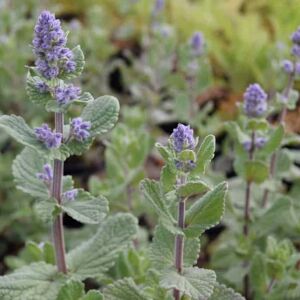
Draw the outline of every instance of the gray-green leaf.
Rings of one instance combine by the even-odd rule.
[[[212,296],[208,299],[211,300],[245,300],[245,298],[238,293],[236,293],[233,289],[229,288],[222,284],[216,283],[214,287],[214,290]]]

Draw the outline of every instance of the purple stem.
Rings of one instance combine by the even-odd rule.
[[[287,86],[283,93],[283,96],[288,99],[289,95],[290,92],[293,86],[295,77],[295,73],[294,72],[289,75],[288,82]],[[274,152],[271,157],[270,166],[270,178],[273,178],[275,171],[276,161],[277,163],[278,152]],[[287,111],[287,107],[284,105],[279,117],[279,121],[283,126],[284,124],[285,118]],[[268,201],[269,191],[268,189],[265,189],[263,194],[262,205],[263,208],[266,207]]]
[[[56,258],[56,262],[58,271],[63,273],[67,273],[67,269],[65,255],[65,246],[63,226],[63,217],[61,212],[55,219],[53,223],[53,238]],[[64,164],[63,160],[54,159],[53,181],[51,195],[54,199],[55,198],[58,204],[61,204],[62,184]],[[55,128],[56,132],[63,133],[64,118],[63,113],[55,113]]]

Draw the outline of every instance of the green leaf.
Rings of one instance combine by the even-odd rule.
[[[260,294],[260,295],[264,295],[267,289],[268,279],[266,265],[266,256],[261,253],[257,252],[252,259],[250,273],[250,278],[254,288],[256,292]]]
[[[104,300],[104,298],[102,294],[98,291],[94,290],[90,290],[86,295],[79,299],[82,300]]]
[[[250,161],[250,160],[245,162],[243,167],[242,170],[242,175],[245,179],[245,180],[250,182],[261,183],[266,180],[269,176],[269,169],[267,164],[261,161],[256,160]]]
[[[295,90],[292,89],[289,94],[288,100],[287,103],[287,108],[290,110],[294,110],[296,108],[298,100],[299,100],[299,92]]]
[[[84,279],[90,277],[95,277],[103,275],[109,268],[113,266],[120,253],[129,246],[134,236],[137,232],[137,221],[131,214],[116,214],[116,215],[109,217],[100,227],[96,234],[91,238],[70,252],[67,257],[68,264],[70,272],[76,278]]]
[[[118,119],[119,111],[119,104],[118,100],[114,97],[106,95],[98,98],[88,103],[83,110],[81,115],[82,119],[86,121],[90,121],[92,126],[90,131],[91,137],[103,134],[107,132],[114,127]]]
[[[54,218],[56,215],[57,209],[58,209],[56,200],[53,198],[48,198],[48,199],[41,201],[36,202],[34,206],[34,208],[38,217],[44,222],[49,224],[50,223],[54,220]]]
[[[171,167],[168,164],[164,166],[163,167],[161,171],[161,176],[160,176],[163,189],[164,193],[170,192],[170,191],[174,189],[176,182],[176,173],[172,171]]]
[[[174,264],[174,251],[175,235],[166,229],[162,225],[158,225],[155,230],[153,241],[151,245],[149,256],[153,267],[158,270],[163,270],[172,267]],[[191,239],[184,239],[184,258],[183,262],[185,267],[189,267],[196,263],[198,257],[200,252],[200,242],[198,238]]]
[[[218,223],[222,217],[224,213],[225,207],[225,199],[228,187],[227,182],[222,182],[216,186],[213,190],[206,193],[203,197],[199,199],[187,210],[186,215],[186,227],[184,231],[188,237],[192,237],[199,236],[203,231],[212,227]]]
[[[155,146],[158,151],[163,158],[166,162],[169,161],[170,158],[173,158],[172,154],[168,148],[167,147],[162,145],[158,143],[156,143]]]
[[[82,72],[84,67],[85,61],[84,55],[79,45],[72,49],[73,57],[74,62],[75,60],[76,66],[75,71],[70,73],[64,72],[59,76],[62,79],[72,79],[77,77],[81,75]]]
[[[245,141],[249,140],[249,138],[241,129],[239,125],[235,122],[234,122],[230,121],[232,122],[227,122],[225,125],[225,127],[228,132],[239,144],[243,144]]]
[[[200,181],[192,181],[186,183],[186,184],[178,186],[177,192],[178,196],[183,197],[189,197],[204,193],[210,190],[210,189],[206,183],[202,181],[198,180]]]
[[[264,131],[268,129],[269,127],[269,123],[264,119],[260,119],[254,118],[249,120],[247,124],[247,129],[252,130],[259,130]]]
[[[200,146],[197,156],[196,166],[192,173],[194,174],[203,173],[204,173],[207,167],[213,158],[214,157],[215,147],[215,138],[213,135],[209,135],[204,138],[204,139]]]
[[[190,105],[190,100],[186,93],[180,93],[178,94],[177,94],[174,100],[175,112],[179,120],[187,120],[187,119],[189,115]]]
[[[42,82],[42,80],[37,76],[31,76],[30,72],[27,73],[26,90],[27,94],[29,98],[33,103],[40,104],[46,104],[48,101],[53,100],[51,95],[50,92],[44,93],[39,92],[39,91],[36,86],[37,84]]]
[[[105,299],[106,300],[121,300],[119,299],[126,300],[151,300],[145,296],[141,291],[141,290],[134,282],[131,278],[124,278],[126,279],[119,280],[110,285],[105,288],[103,292]]]
[[[179,157],[178,155],[180,161],[195,161],[196,159],[195,152],[192,150],[186,149],[179,153]]]
[[[0,282],[0,296],[1,300],[52,300],[57,298],[58,292],[64,282],[63,276],[57,273],[57,267],[40,262],[41,263],[35,263],[25,267],[19,269],[15,272],[9,275],[1,277]]]
[[[170,270],[163,274],[160,284],[163,288],[170,289],[176,288],[184,294],[188,295],[194,300],[202,299],[207,299],[212,295],[215,283],[216,283],[216,276],[214,271],[205,269],[201,269],[196,267],[186,268],[180,275],[176,270]]]
[[[259,149],[259,153],[260,153],[263,155],[270,155],[280,147],[282,140],[284,136],[284,129],[283,125],[279,125],[269,137],[266,143],[260,151]]]
[[[213,293],[209,300],[245,300],[245,298],[238,293],[236,293],[233,289],[229,288],[222,284],[216,283],[214,287]]]
[[[167,202],[161,186],[160,182],[153,180],[148,179],[144,179],[141,183],[140,186],[143,193],[145,199],[151,203],[153,207],[156,211],[158,215],[162,215],[167,218],[171,220],[172,222],[176,222],[169,211],[166,204]]]
[[[80,189],[74,201],[65,201],[61,206],[63,211],[65,212],[74,219],[80,222],[88,224],[98,224],[104,219],[108,212],[108,202],[106,198],[102,196],[93,197],[90,193]]]
[[[73,281],[70,281],[63,286],[59,292],[58,296],[56,300],[80,300],[84,293],[84,286],[82,282],[80,282],[72,280]]]

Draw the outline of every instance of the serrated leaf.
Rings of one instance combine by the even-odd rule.
[[[261,183],[266,180],[269,176],[269,169],[267,164],[261,161],[257,160],[249,161],[251,160],[244,162],[244,164],[242,170],[242,175],[245,179],[245,180],[250,182]]]
[[[119,111],[120,107],[117,98],[110,96],[106,95],[98,98],[88,103],[83,110],[81,116],[83,120],[91,122],[91,126],[90,133],[92,137],[103,134],[107,132],[114,127],[118,119]]]
[[[177,190],[177,192],[178,196],[183,197],[189,197],[204,193],[210,190],[209,186],[204,182],[199,180],[200,181],[191,181],[179,186]]]
[[[213,158],[214,157],[215,147],[215,138],[213,135],[210,135],[206,136],[201,144],[197,154],[196,166],[192,173],[195,174],[204,173],[207,167]]]
[[[214,271],[205,269],[201,269],[196,267],[192,267],[183,270],[182,274],[177,273],[176,270],[169,270],[168,272],[164,273],[160,282],[161,286],[167,289],[177,289],[183,293],[189,296],[194,300],[204,299],[208,299],[212,295],[215,283],[216,283],[216,276]]]
[[[0,278],[0,296],[1,300],[51,300],[56,299],[59,289],[63,285],[64,281],[63,277],[57,273],[57,267],[40,262],[41,263],[35,263],[25,267],[19,269],[15,272],[9,275]]]
[[[94,236],[70,252],[67,257],[68,265],[71,273],[76,278],[84,279],[90,277],[95,277],[103,275],[108,269],[114,265],[115,261],[121,252],[128,247],[137,231],[137,221],[131,214],[117,214],[116,215],[109,217],[100,227]]]
[[[126,300],[149,300],[141,291],[141,290],[134,282],[131,278],[124,278],[126,279],[119,280],[115,282],[113,284],[106,287],[103,292],[105,299],[106,300],[121,300],[119,299]]]
[[[108,212],[108,202],[105,197],[101,196],[94,197],[89,193],[83,190],[79,190],[75,200],[73,201],[68,201],[64,202],[61,206],[63,211],[65,212],[74,219],[80,222],[88,224],[98,224],[104,219]]]
[[[37,76],[31,76],[30,72],[28,72],[27,76],[26,87],[26,91],[29,98],[33,103],[40,104],[46,104],[48,101],[53,100],[51,95],[49,92],[45,93],[41,93],[37,88],[37,84],[42,82],[42,80]]]
[[[264,155],[269,155],[275,151],[280,147],[282,139],[283,139],[284,135],[284,129],[283,125],[281,125],[277,127],[275,131],[271,133],[266,143],[259,152]]]
[[[41,201],[39,201],[34,204],[34,208],[38,217],[44,222],[46,223],[50,223],[53,221],[54,217],[57,207],[57,203],[55,199],[53,198],[48,198],[48,199]]]
[[[153,207],[156,211],[158,215],[163,217],[170,221],[172,223],[176,223],[175,219],[173,217],[169,211],[167,207],[166,202],[167,202],[160,183],[157,181],[148,179],[144,179],[141,183],[140,186],[143,193],[145,199],[150,202]]]
[[[79,98],[78,100],[75,100],[75,102],[82,102],[86,103],[89,102],[94,101],[94,98],[91,93],[87,92],[84,92]]]
[[[222,284],[216,283],[214,287],[213,293],[209,299],[210,300],[245,300],[245,298],[238,293],[233,290],[234,289],[229,288]]]
[[[165,193],[169,192],[174,189],[174,187],[176,183],[176,173],[174,173],[171,169],[169,165],[165,165],[162,169],[161,172],[161,176],[160,176],[163,189],[163,190]]]
[[[59,78],[64,79],[72,79],[78,77],[82,72],[85,64],[85,60],[84,55],[82,51],[80,46],[79,45],[72,49],[73,57],[74,62],[75,60],[76,66],[75,71],[70,73],[64,72],[59,76]]]
[[[187,236],[192,237],[198,236],[204,231],[212,227],[218,223],[222,217],[224,213],[225,205],[225,199],[228,187],[227,182],[222,182],[215,187],[212,191],[208,192],[202,197],[195,202],[186,212],[186,227],[184,231]]]
[[[60,290],[58,296],[56,300],[80,300],[84,293],[84,286],[82,282],[72,280],[72,281],[67,282]]]
[[[175,235],[166,229],[162,225],[158,225],[155,230],[153,241],[150,248],[149,257],[154,268],[158,270],[163,270],[172,267],[174,264],[174,249]],[[183,262],[185,267],[189,267],[194,264],[197,260],[198,256],[200,252],[200,242],[198,238],[191,239],[184,239],[184,258]]]
[[[172,156],[172,155],[170,151],[167,147],[162,145],[158,143],[156,143],[155,146],[158,151],[165,161],[168,161]]]
[[[102,294],[98,291],[94,290],[89,290],[87,294],[80,299],[81,300],[104,300],[104,298]]]

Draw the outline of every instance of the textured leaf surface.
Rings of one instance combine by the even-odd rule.
[[[194,300],[204,299],[208,299],[212,295],[215,283],[216,283],[216,277],[215,272],[211,270],[196,268],[188,268],[184,270],[182,274],[178,274],[175,270],[171,270],[165,273],[162,278],[160,282],[161,286],[167,289],[173,289],[175,288],[179,290],[183,293],[189,296]]]
[[[166,268],[169,268],[174,265],[174,248],[175,236],[170,232],[160,225],[158,225],[155,230],[154,237],[150,250],[149,257],[154,268],[158,270],[162,270]],[[194,264],[197,260],[198,256],[200,252],[200,242],[198,238],[194,238],[192,239],[185,239],[184,244],[184,266],[189,267]]]
[[[59,292],[58,296],[56,300],[80,300],[84,293],[84,287],[83,283],[76,281],[70,281],[63,286]]]
[[[242,174],[244,178],[248,181],[254,182],[259,184],[260,183],[261,183],[267,179],[269,175],[269,169],[267,164],[261,161],[255,160],[253,161],[248,161],[244,162],[243,167]]]
[[[105,197],[101,196],[95,197],[89,193],[80,189],[76,198],[74,201],[67,201],[62,204],[62,209],[70,216],[74,219],[80,222],[90,224],[97,224],[101,222],[104,218],[108,212],[108,202]]]
[[[101,226],[94,237],[85,242],[81,245],[70,252],[67,257],[68,264],[70,272],[74,274],[74,277],[78,277],[82,279],[89,277],[95,277],[103,275],[104,272],[114,265],[115,261],[120,253],[121,252],[128,247],[131,242],[133,237],[137,232],[137,221],[132,215],[126,214],[117,214],[107,219]]]
[[[104,300],[104,298],[102,294],[98,291],[94,290],[90,290],[86,295],[79,299],[82,300]]]
[[[236,293],[233,289],[229,288],[222,284],[216,283],[214,287],[213,293],[209,300],[245,300],[245,298],[238,293]]]
[[[177,190],[178,195],[182,197],[189,197],[206,192],[210,189],[208,185],[205,182],[201,181],[190,181],[183,185],[179,186],[179,187]]]
[[[35,263],[28,266],[22,268],[10,275],[4,276],[0,278],[0,300],[51,300],[56,299],[59,290],[62,285],[64,280],[58,276],[55,266],[42,263]]]
[[[222,217],[225,209],[225,199],[228,187],[226,182],[222,182],[215,187],[212,191],[208,192],[202,197],[195,202],[187,211],[186,216],[186,221],[187,227],[185,230],[186,235],[191,237],[195,236],[199,236],[203,231],[212,227],[218,223]]]
[[[83,110],[81,117],[86,121],[90,121],[92,126],[90,132],[92,137],[103,134],[107,132],[114,127],[118,119],[119,111],[119,104],[118,100],[114,97],[110,96],[103,96],[98,98],[93,101],[89,102]]]
[[[134,282],[131,278],[126,278],[115,282],[114,284],[110,285],[104,289],[104,294],[105,300],[149,300],[149,298],[145,297],[141,291],[141,290]]]
[[[275,129],[275,131],[271,134],[263,148],[259,151],[262,153],[266,155],[270,155],[271,153],[275,151],[280,147],[282,139],[283,139],[284,135],[284,128],[281,124],[279,127]]]

